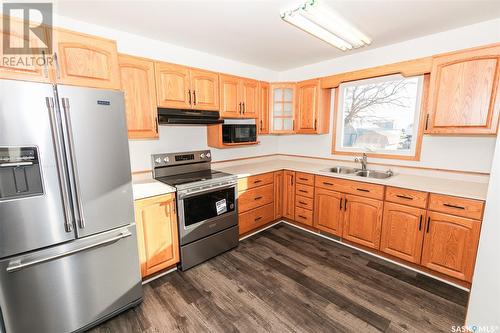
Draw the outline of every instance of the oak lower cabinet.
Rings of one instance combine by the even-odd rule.
[[[154,66],[154,62],[147,59],[120,54],[119,57],[119,62],[121,81],[121,88],[124,93],[128,132],[129,139],[142,139],[147,138],[154,139],[158,138],[157,106],[156,99],[156,92]]]
[[[315,175],[301,172],[295,172],[295,211],[294,218],[296,222],[309,226],[313,226],[314,222],[313,216],[314,202],[314,176]]]
[[[283,217],[294,220],[295,216],[295,172],[293,171],[285,170],[283,178],[283,200],[282,198],[283,206]]]
[[[275,185],[275,173],[271,172],[242,178],[238,180],[238,208],[239,234],[244,235],[265,225],[275,220],[275,196],[276,192]]]
[[[433,60],[429,90],[426,125],[426,133],[435,134],[496,134],[500,109],[500,44],[492,46],[482,47],[435,56]]]
[[[342,233],[344,217],[344,208],[343,204],[345,195],[341,193],[320,188],[315,188],[314,213],[314,226],[318,229],[337,236],[341,237]]]
[[[404,260],[415,263],[420,263],[421,254],[424,235],[424,226],[426,214],[425,209],[398,204],[386,202],[384,209],[382,231],[380,246],[381,251]]]
[[[117,47],[115,41],[58,28],[53,30],[54,40],[54,50],[57,55],[56,64],[56,83],[63,84],[90,87],[105,89],[114,89],[119,90],[121,86]]]
[[[138,243],[141,274],[143,278],[169,267],[179,262],[179,253],[178,230],[175,197],[175,193],[138,200],[135,201],[135,211],[138,239]]]
[[[282,170],[274,172],[274,211],[275,213],[274,218],[277,219],[283,217],[283,198],[284,176],[284,172],[285,171]]]
[[[382,222],[383,208],[383,202],[384,201],[347,194],[344,199],[345,213],[344,211],[343,239],[374,249],[379,249]]]
[[[421,265],[438,272],[466,281],[471,282],[477,251],[480,233],[481,222],[476,220],[430,211],[428,214],[422,254]]]

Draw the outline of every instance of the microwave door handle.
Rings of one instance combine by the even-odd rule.
[[[65,221],[64,226],[67,233],[71,232],[73,228],[73,220],[69,188],[70,186],[68,181],[65,167],[63,162],[63,151],[60,139],[61,135],[54,106],[54,99],[51,97],[46,97],[46,103],[49,114],[49,120],[50,122],[52,139],[54,147],[56,164],[61,185],[61,192],[63,205],[63,209],[65,216]]]
[[[85,221],[83,213],[83,207],[81,199],[81,193],[78,172],[77,167],[77,163],[75,155],[75,148],[71,122],[70,109],[70,104],[68,98],[62,98],[62,105],[64,112],[64,116],[66,124],[67,133],[68,141],[68,150],[69,156],[71,163],[72,170],[71,174],[74,186],[75,193],[75,197],[79,220],[78,223],[81,229],[85,228]]]

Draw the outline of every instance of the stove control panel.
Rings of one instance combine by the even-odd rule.
[[[170,166],[190,164],[204,162],[211,162],[211,154],[210,150],[203,150],[197,151],[174,153],[158,154],[152,155],[152,160],[153,168],[157,167]]]

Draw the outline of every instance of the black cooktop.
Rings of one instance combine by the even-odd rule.
[[[155,179],[169,185],[174,186],[202,181],[217,179],[224,177],[231,176],[231,174],[214,170],[205,170],[189,173],[187,173],[157,178]]]

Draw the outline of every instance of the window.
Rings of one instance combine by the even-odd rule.
[[[406,78],[400,75],[393,75],[376,78],[356,81],[341,84],[337,90],[339,94],[336,107],[338,111],[336,115],[333,154],[348,154],[365,152],[373,154],[391,155],[395,158],[418,159],[418,149],[421,139],[421,134],[419,130],[422,98],[423,76],[408,77]]]

